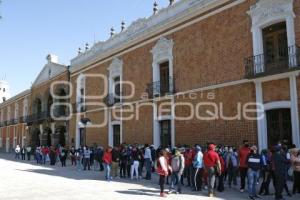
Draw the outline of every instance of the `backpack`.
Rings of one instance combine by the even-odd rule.
[[[228,165],[232,167],[237,167],[238,164],[237,157],[235,154],[231,154],[229,158],[229,162]],[[235,161],[232,160],[235,159]]]
[[[173,172],[177,172],[180,171],[182,165],[182,161],[181,156],[176,156],[172,158],[171,163],[172,170]]]

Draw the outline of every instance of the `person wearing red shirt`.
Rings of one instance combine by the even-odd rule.
[[[247,175],[248,168],[247,164],[247,160],[250,153],[250,150],[249,145],[247,140],[244,140],[243,142],[243,146],[244,147],[240,148],[238,155],[239,155],[239,168],[240,172],[241,184],[240,192],[244,192],[245,186],[245,182]]]
[[[49,149],[47,147],[43,146],[42,149],[42,156],[43,164],[46,164],[47,155],[49,154]]]
[[[108,147],[106,151],[103,156],[103,161],[105,168],[106,180],[108,181],[112,180],[111,173],[112,157],[112,147]]]
[[[186,149],[185,153],[184,151],[185,164],[185,168],[184,173],[187,179],[187,183],[188,185],[186,186],[191,186],[191,182],[192,168],[193,153],[191,149]]]
[[[219,155],[221,167],[221,172],[218,177],[219,181],[218,182],[218,190],[219,192],[223,192],[224,190],[224,182],[225,166],[225,162],[222,156],[222,152],[219,152]]]
[[[210,144],[208,148],[208,150],[204,155],[204,164],[206,169],[208,173],[208,195],[209,197],[213,197],[213,191],[215,183],[215,179],[216,175],[221,173],[221,165],[219,156],[215,151],[215,147],[217,147],[213,144]]]

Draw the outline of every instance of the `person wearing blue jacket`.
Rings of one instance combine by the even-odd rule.
[[[199,145],[196,145],[195,148],[195,154],[196,152],[193,162],[193,167],[194,187],[193,191],[201,191],[202,189],[202,184],[203,166],[203,154]]]

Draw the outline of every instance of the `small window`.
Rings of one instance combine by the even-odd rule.
[[[118,102],[120,102],[120,97],[121,93],[120,88],[121,90],[120,83],[120,77],[116,77],[114,80],[114,90],[115,100],[116,104]]]
[[[160,65],[160,94],[163,95],[169,92],[169,86],[170,88],[169,83],[170,78],[169,75],[169,62],[165,62],[161,64]]]

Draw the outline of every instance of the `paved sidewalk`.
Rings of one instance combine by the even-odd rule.
[[[37,165],[34,161],[15,161],[12,154],[0,154],[0,200],[75,200],[104,200],[108,199],[121,200],[140,200],[161,199],[159,196],[159,188],[156,174],[153,181],[139,180],[141,181],[121,180],[109,182],[104,181],[104,173],[96,171],[78,171],[73,167],[62,168],[58,165],[53,167]],[[182,195],[169,195],[167,199],[174,200],[180,199],[189,200],[210,199],[206,197],[206,190],[202,193],[196,192],[191,192],[189,188],[185,187]],[[232,200],[247,199],[247,193],[242,194],[236,189],[226,189],[224,193],[218,193],[215,199],[226,200]],[[293,200],[300,199],[300,195],[287,199]],[[270,196],[262,199],[270,200],[274,198]]]

